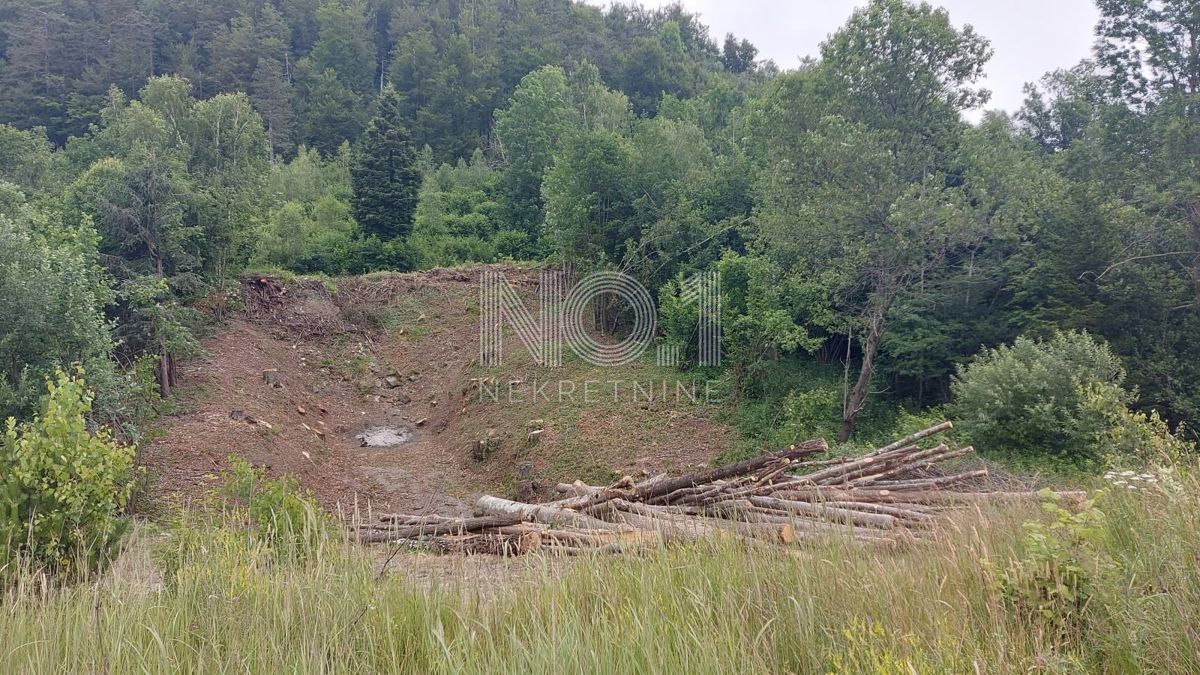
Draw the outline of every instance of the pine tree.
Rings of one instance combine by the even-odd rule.
[[[273,163],[277,154],[290,152],[292,148],[291,135],[292,118],[291,87],[284,74],[282,65],[275,58],[260,58],[252,80],[251,97],[256,109],[263,118],[270,143],[270,158]]]
[[[371,120],[356,149],[351,174],[353,193],[352,201],[354,217],[365,231],[385,239],[392,239],[406,236],[411,230],[421,179],[416,163],[417,158],[407,131],[400,123],[400,99],[395,90],[389,86],[380,97],[377,116]]]

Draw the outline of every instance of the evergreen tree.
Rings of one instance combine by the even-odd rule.
[[[365,232],[388,240],[406,236],[411,230],[421,178],[416,163],[417,158],[406,129],[401,125],[400,100],[394,89],[388,87],[380,97],[377,116],[371,120],[357,147],[351,172],[353,195],[352,203],[354,216]]]

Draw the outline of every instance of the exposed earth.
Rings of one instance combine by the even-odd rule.
[[[205,356],[182,367],[183,411],[165,420],[163,433],[144,450],[155,500],[200,498],[216,487],[231,455],[241,456],[272,475],[291,474],[326,507],[345,515],[364,510],[454,514],[467,512],[479,493],[516,496],[521,489],[547,495],[556,483],[673,471],[708,462],[733,444],[733,432],[712,419],[717,406],[672,395],[640,398],[623,393],[584,402],[579,395],[534,401],[527,396],[510,399],[506,389],[540,379],[657,382],[682,376],[649,363],[611,369],[570,362],[553,372],[536,366],[515,339],[509,341],[503,368],[486,370],[479,365],[479,279],[483,267],[336,280],[332,283],[310,280],[282,281],[266,277],[244,278],[241,288],[245,309],[226,317],[217,334],[203,342]],[[516,266],[493,266],[526,298],[536,297],[537,272]]]

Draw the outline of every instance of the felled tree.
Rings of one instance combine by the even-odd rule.
[[[379,112],[370,122],[355,151],[351,172],[353,215],[364,231],[386,240],[404,237],[410,233],[416,207],[421,178],[416,162],[417,158],[407,131],[401,124],[400,100],[395,90],[388,87],[379,99]]]

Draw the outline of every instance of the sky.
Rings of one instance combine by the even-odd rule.
[[[988,107],[1015,111],[1024,99],[1022,90],[1024,83],[1038,80],[1048,71],[1070,67],[1089,56],[1094,39],[1093,30],[1098,17],[1093,0],[931,0],[932,5],[945,7],[955,25],[971,24],[981,34],[991,40],[995,53],[987,69],[988,76],[983,85],[994,93]],[[701,15],[701,21],[709,26],[712,37],[720,42],[728,31],[749,40],[759,49],[759,58],[771,58],[783,69],[795,68],[805,55],[817,55],[820,42],[846,22],[854,7],[866,4],[863,0],[678,0],[688,9]],[[671,4],[671,0],[641,0],[642,6],[653,7]],[[605,0],[587,0],[603,7],[610,4]],[[978,120],[982,111],[967,116]]]

